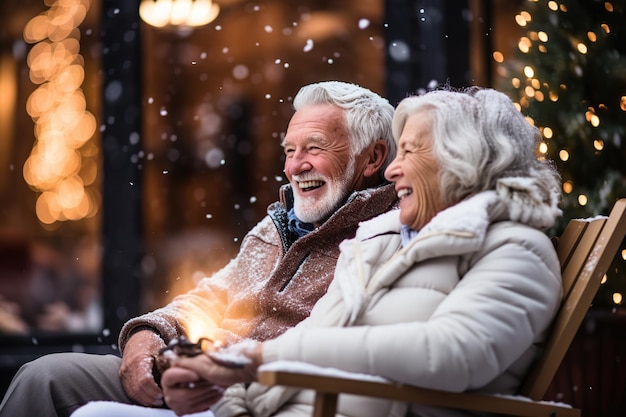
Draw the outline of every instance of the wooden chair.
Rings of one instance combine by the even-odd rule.
[[[330,417],[335,415],[339,393],[369,396],[415,403],[424,405],[516,416],[541,417],[580,417],[580,411],[565,404],[542,400],[595,295],[606,272],[626,234],[626,198],[618,200],[608,217],[601,216],[585,220],[571,220],[556,244],[557,252],[562,267],[564,297],[560,308],[555,318],[542,355],[532,367],[517,396],[503,396],[467,392],[457,393],[428,389],[389,382],[376,382],[357,378],[329,376],[323,372],[303,373],[290,370],[259,370],[259,382],[266,385],[281,385],[316,391],[313,417]]]

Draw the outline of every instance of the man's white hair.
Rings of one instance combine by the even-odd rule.
[[[347,129],[349,133],[353,155],[356,155],[378,140],[384,140],[388,147],[388,156],[381,170],[381,176],[385,175],[384,170],[396,155],[396,143],[393,138],[391,126],[394,108],[387,100],[368,89],[354,84],[336,81],[324,81],[302,87],[294,98],[293,105],[296,111],[309,105],[328,104],[337,106],[345,110],[345,120]]]

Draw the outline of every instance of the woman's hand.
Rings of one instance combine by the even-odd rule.
[[[247,341],[229,347],[220,351],[212,358],[207,354],[201,354],[191,357],[179,356],[171,361],[171,367],[164,372],[161,381],[166,403],[177,415],[181,415],[204,411],[217,402],[221,397],[225,388],[236,383],[255,381],[258,366],[262,363],[262,344],[258,342]],[[231,363],[230,358],[239,359]]]
[[[206,411],[213,405],[220,400],[224,391],[224,388],[202,379],[195,371],[180,367],[173,366],[164,372],[161,381],[166,404],[170,408],[179,416]],[[206,355],[200,355],[189,359],[194,359]]]
[[[171,363],[174,366],[184,368],[194,372],[198,374],[200,378],[219,386],[226,387],[236,383],[244,382],[245,383],[255,381],[258,366],[262,363],[261,354],[261,350],[262,344],[258,342],[246,341],[228,347],[219,351],[198,355],[194,357],[180,357]]]

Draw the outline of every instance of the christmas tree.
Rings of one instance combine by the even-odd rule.
[[[558,225],[559,233],[567,219],[590,217],[600,213],[607,213],[618,198],[626,196],[626,17],[624,13],[624,0],[615,1],[581,0],[548,1],[542,0],[526,0],[516,18],[517,24],[524,28],[524,35],[520,38],[515,55],[504,61],[498,69],[499,78],[497,87],[508,94],[519,105],[521,110],[542,132],[543,140],[538,151],[555,162],[563,178],[563,223]],[[626,267],[624,259],[626,251],[622,250],[612,267],[594,302],[594,306],[615,307],[622,303],[621,296],[626,293]]]

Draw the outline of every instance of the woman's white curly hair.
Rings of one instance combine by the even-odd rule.
[[[427,109],[432,117],[434,146],[434,152],[441,164],[440,186],[445,205],[453,204],[485,190],[495,190],[507,206],[512,219],[543,228],[551,227],[561,212],[558,207],[561,197],[560,176],[552,161],[537,157],[537,147],[541,137],[538,129],[527,121],[506,95],[492,89],[474,87],[456,91],[449,88],[432,91],[423,95],[408,97],[401,101],[396,110],[393,122],[394,137],[399,138],[407,119],[419,110]]]

